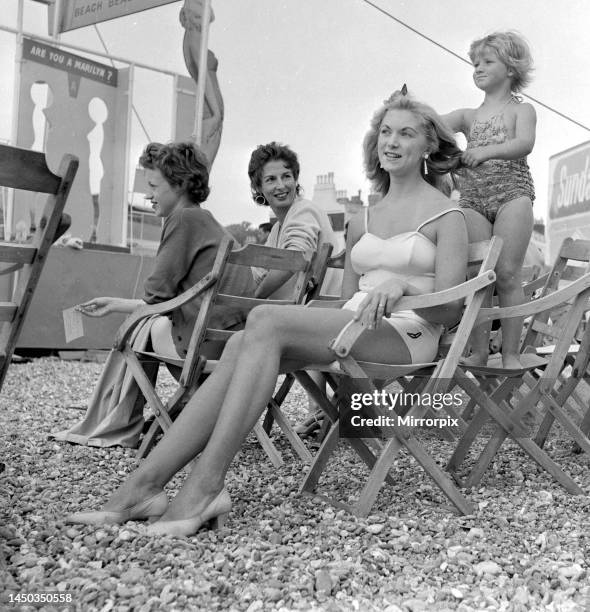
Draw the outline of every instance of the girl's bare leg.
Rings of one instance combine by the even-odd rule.
[[[298,362],[299,367],[309,363],[330,363],[335,358],[328,344],[354,315],[349,311],[280,306],[263,306],[255,309],[250,315],[236,356],[232,363],[232,376],[218,417],[207,444],[197,461],[196,466],[161,520],[172,521],[200,515],[221,491],[228,468],[247,435],[257,421],[272,395],[281,364],[289,363],[289,367]],[[393,363],[408,363],[410,359],[408,349],[399,335],[390,325],[384,323],[379,329],[364,333],[354,347],[353,353],[356,357]],[[191,411],[196,410],[199,403],[205,401],[209,404],[210,400],[203,392],[195,395],[189,403]]]
[[[496,268],[496,283],[500,306],[504,307],[522,304],[525,300],[522,284],[521,271],[532,232],[534,220],[533,209],[529,198],[523,197],[506,203],[501,208],[494,224],[493,233],[503,239],[503,247]],[[523,323],[523,318],[502,319],[502,349],[503,367],[508,368],[517,368],[521,367],[519,356],[519,346]]]
[[[491,330],[491,323],[487,323],[474,328],[470,336],[471,355],[466,359],[466,363],[473,365],[484,365],[487,363],[489,351],[489,341]],[[465,215],[469,242],[472,243],[491,239],[492,234],[492,225],[484,216],[471,209],[463,209]],[[491,296],[483,306],[491,306]]]

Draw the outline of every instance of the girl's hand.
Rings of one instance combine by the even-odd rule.
[[[354,320],[361,321],[369,329],[375,329],[381,325],[383,317],[389,317],[392,309],[399,299],[404,295],[406,287],[404,283],[397,279],[393,279],[380,285],[371,291],[364,299],[359,306],[354,316]]]
[[[126,300],[122,298],[110,297],[98,297],[76,306],[75,309],[85,315],[91,317],[102,317],[115,312],[121,312],[116,306],[120,307],[122,302]]]
[[[468,167],[473,168],[488,160],[487,152],[485,151],[485,147],[477,147],[466,150],[462,153],[461,159],[464,165]]]

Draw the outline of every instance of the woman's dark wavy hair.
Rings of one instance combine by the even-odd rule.
[[[159,170],[167,182],[173,187],[182,190],[193,204],[200,204],[206,200],[210,192],[208,183],[209,179],[208,160],[202,151],[193,142],[175,142],[167,144],[152,142],[147,145],[139,160],[140,165],[145,169]]]
[[[300,167],[297,154],[287,146],[274,141],[264,145],[260,145],[252,152],[248,167],[248,175],[250,179],[250,185],[253,200],[259,205],[268,206],[268,202],[263,197],[260,191],[262,183],[262,175],[264,166],[269,162],[279,160],[284,162],[287,168],[293,172],[294,179],[297,183],[300,172]],[[301,191],[301,187],[298,183],[295,190],[298,196]]]
[[[377,145],[381,124],[387,112],[391,110],[406,110],[410,112],[419,120],[427,140],[429,157],[426,161],[428,169],[428,174],[424,173],[423,163],[420,170],[423,177],[426,181],[448,196],[456,183],[452,172],[459,167],[462,151],[457,145],[454,135],[451,131],[443,122],[439,115],[429,106],[413,99],[404,90],[394,92],[374,115],[370,124],[370,128],[365,137],[363,143],[364,163],[366,175],[371,182],[375,191],[383,195],[387,194],[390,184],[390,178],[388,172],[382,169],[379,162]]]

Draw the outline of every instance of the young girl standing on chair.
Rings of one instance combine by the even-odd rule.
[[[519,305],[525,301],[521,281],[521,270],[533,227],[533,212],[534,188],[526,157],[532,151],[535,140],[536,115],[533,107],[516,96],[530,81],[533,61],[527,43],[519,34],[512,32],[497,32],[475,41],[471,44],[469,55],[474,67],[474,83],[485,94],[483,103],[477,109],[458,109],[442,118],[456,132],[461,132],[467,137],[467,147],[462,156],[463,168],[460,183],[461,195],[459,205],[465,209],[470,242],[488,239],[492,233],[503,239],[503,249],[496,268],[497,281],[496,286],[501,306]],[[503,342],[502,355],[504,368],[520,368],[518,353],[522,320],[514,318],[502,321]],[[482,326],[473,334],[471,364],[486,364],[488,355],[489,326]]]

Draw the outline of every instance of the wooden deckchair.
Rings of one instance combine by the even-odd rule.
[[[166,431],[198,387],[201,377],[212,372],[217,362],[204,356],[202,346],[209,341],[224,344],[235,331],[211,328],[210,324],[212,311],[218,305],[229,306],[241,310],[245,315],[258,304],[275,304],[280,305],[300,303],[305,295],[311,277],[316,255],[250,244],[232,252],[233,241],[226,237],[220,245],[212,270],[197,284],[176,298],[156,305],[143,306],[130,315],[118,331],[114,349],[120,351],[146,400],[147,405],[156,418],[146,434],[138,451],[139,458],[146,455],[160,430]],[[146,351],[135,351],[130,344],[131,335],[138,324],[154,314],[165,315],[198,296],[202,297],[202,302],[189,344],[187,354],[184,359],[170,357]],[[250,274],[250,266],[294,272],[296,276],[292,298],[288,300],[259,299],[243,296],[220,294],[220,283],[226,264],[231,264],[244,267],[244,274]],[[172,397],[165,402],[159,397],[150,379],[143,368],[149,363],[160,365],[164,364],[181,369],[178,386]],[[256,432],[264,448],[276,465],[282,463],[280,456],[260,426]],[[294,432],[291,437],[302,444]]]
[[[78,168],[78,158],[65,154],[55,175],[48,167],[44,153],[37,152],[0,144],[0,186],[20,190],[49,194],[41,217],[38,222],[30,243],[22,244],[7,242],[0,242],[0,262],[9,266],[3,266],[0,276],[17,272],[10,300],[0,303],[0,389],[1,389],[18,340],[19,334],[31,302],[51,245],[64,229],[64,219],[69,216],[62,214]]]
[[[455,381],[479,407],[451,458],[447,468],[459,480],[458,471],[484,424],[491,419],[495,426],[494,432],[467,478],[460,482],[467,487],[475,486],[480,480],[507,437],[511,438],[535,461],[571,493],[580,494],[582,489],[531,439],[531,433],[522,420],[524,416],[534,417],[543,403],[551,407],[549,412],[561,418],[563,413],[554,397],[556,385],[590,297],[590,275],[585,274],[566,287],[558,288],[566,272],[571,261],[588,262],[590,251],[588,242],[566,239],[553,267],[547,276],[540,297],[523,305],[506,308],[481,309],[477,322],[520,316],[531,317],[524,342],[526,346],[521,355],[523,369],[507,370],[491,361],[485,367],[464,367],[469,374],[459,371]],[[546,338],[557,343],[551,352],[539,350],[546,357],[541,360],[535,349],[541,347]],[[561,309],[561,317],[552,319],[552,314],[557,309]]]
[[[534,442],[543,449],[553,424],[557,421],[561,426],[575,441],[575,449],[582,451],[590,455],[590,402],[588,398],[590,394],[590,327],[587,326],[579,344],[575,343],[570,344],[565,360],[565,367],[558,376],[552,388],[548,390],[546,385],[540,398],[545,410],[541,423],[534,437]]]
[[[433,363],[423,364],[393,365],[355,361],[350,355],[351,347],[363,331],[361,322],[351,322],[331,344],[339,365],[335,368],[317,368],[339,377],[334,403],[318,394],[317,400],[326,411],[332,425],[301,487],[301,492],[315,495],[321,475],[327,468],[329,459],[337,448],[341,430],[345,424],[342,419],[350,407],[353,393],[373,393],[401,377],[424,377],[429,380],[420,391],[420,398],[432,398],[435,393],[443,393],[448,390],[481,306],[495,280],[494,270],[501,248],[501,240],[495,236],[490,242],[470,245],[469,260],[481,262],[480,273],[470,280],[456,287],[434,294],[403,298],[396,304],[396,310],[408,310],[441,305],[461,299],[466,299],[465,311],[455,332],[443,335],[440,358]],[[357,501],[353,503],[344,503],[324,494],[320,497],[361,517],[367,516],[384,481],[393,482],[390,470],[397,454],[403,447],[412,455],[459,511],[464,514],[472,513],[473,509],[448,476],[416,438],[412,426],[397,425],[390,428],[377,428],[376,433],[390,436],[384,442],[359,438],[345,438],[348,443],[368,466],[370,473]],[[428,412],[429,401],[416,401],[405,414],[408,420],[423,418]],[[364,416],[378,417],[383,414],[369,406]],[[388,406],[389,415],[396,415],[393,406]]]
[[[579,449],[590,454],[590,442],[587,437],[590,432],[590,404],[587,398],[590,381],[590,329],[587,325],[580,335],[580,330],[586,322],[583,317],[571,342],[561,371],[558,375],[550,392],[543,393],[541,397],[545,410],[541,423],[533,440],[542,448],[556,419],[574,439]],[[554,290],[561,284],[575,281],[590,271],[590,240],[575,240],[568,238],[563,243],[557,258],[552,284],[546,283]],[[537,343],[537,353],[552,358],[556,345],[541,346]],[[569,315],[566,311],[559,313],[562,320]]]
[[[307,297],[306,305],[315,307],[322,306],[332,307],[343,305],[346,301],[333,296],[321,294],[323,280],[328,269],[343,270],[345,261],[345,250],[342,251],[326,260],[324,256],[318,257],[314,267],[312,288]],[[312,392],[307,394],[312,398],[317,394],[313,381],[308,382],[310,378],[303,372],[294,372],[285,374],[280,386],[269,403],[264,419],[263,426],[265,433],[270,434],[274,422],[281,419],[281,407],[296,380],[301,384],[307,386],[311,383]],[[320,443],[327,432],[329,422],[327,418],[318,423],[321,431],[318,437]],[[301,459],[307,463],[311,463],[312,455],[304,445],[305,453],[298,452]],[[332,378],[326,376],[326,383],[334,387],[334,382]]]

